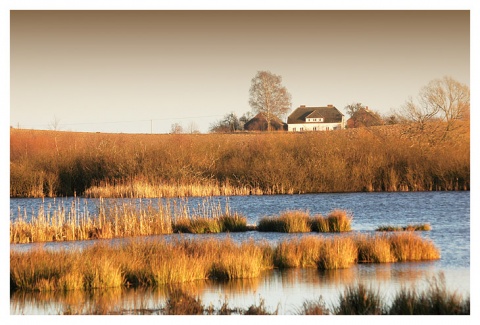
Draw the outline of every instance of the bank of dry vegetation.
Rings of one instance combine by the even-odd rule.
[[[293,133],[282,132],[247,134],[167,134],[159,135],[87,133],[10,129],[10,197],[72,196],[107,197],[163,197],[334,192],[383,191],[466,190],[470,188],[470,148],[469,125],[467,121],[447,134],[436,135],[437,128],[428,125],[420,131],[402,125],[340,130],[327,132]]]
[[[257,225],[248,225],[246,217],[230,210],[228,203],[224,206],[210,198],[205,198],[202,202],[190,207],[187,200],[182,199],[178,202],[168,199],[154,203],[148,200],[132,201],[122,201],[101,199],[97,208],[98,214],[90,214],[84,205],[82,210],[76,206],[80,204],[80,199],[75,199],[68,208],[62,203],[55,207],[41,205],[37,213],[29,216],[27,211],[19,210],[15,220],[10,222],[10,244],[24,243],[121,238],[178,233],[204,234],[210,233],[255,231],[292,233],[299,232],[345,232],[351,230],[352,216],[346,211],[338,209],[330,212],[326,217],[320,215],[310,216],[308,212],[300,211],[286,211],[277,216],[264,216],[259,220]]]
[[[41,248],[34,248],[28,251],[10,250],[10,290],[41,291],[61,291],[133,286],[154,287],[161,285],[190,282],[197,280],[212,279],[217,280],[255,278],[263,271],[275,268],[286,268],[309,267],[324,270],[349,268],[357,263],[383,263],[440,259],[440,252],[432,242],[418,236],[413,232],[387,234],[363,235],[348,234],[344,236],[324,237],[311,235],[283,241],[275,245],[264,242],[245,241],[239,243],[229,239],[216,239],[212,238],[198,239],[175,238],[170,240],[131,240],[124,244],[117,244],[98,242],[86,248],[72,250],[62,249],[53,251]]]

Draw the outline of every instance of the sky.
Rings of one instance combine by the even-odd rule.
[[[292,95],[291,113],[299,105],[316,106],[334,105],[346,115],[345,106],[358,102],[384,115],[400,107],[430,81],[447,75],[470,86],[470,10],[141,10],[21,10],[10,11],[10,126],[24,128],[98,132],[145,133],[169,133],[173,123],[178,123],[187,131],[195,129],[206,134],[212,124],[231,112],[240,116],[252,110],[249,104],[249,90],[252,79],[259,70],[267,70],[282,77],[282,83]]]

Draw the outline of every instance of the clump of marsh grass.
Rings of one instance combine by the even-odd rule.
[[[299,238],[281,242],[275,247],[273,254],[273,262],[276,267],[281,268],[304,267],[316,267],[320,254],[324,239],[309,236],[298,239]]]
[[[394,234],[358,237],[350,235],[327,238],[310,236],[282,241],[274,245],[264,242],[244,241],[235,243],[231,238],[221,239],[210,238],[200,239],[171,238],[167,241],[136,238],[116,245],[105,242],[98,242],[81,250],[66,250],[52,251],[41,248],[34,248],[25,252],[10,250],[10,278],[11,290],[42,291],[90,290],[96,288],[140,286],[151,287],[167,284],[188,282],[207,279],[223,279],[256,278],[265,270],[274,268],[307,267],[316,267],[321,270],[347,268],[358,262],[416,261],[439,258],[439,250],[429,241],[425,240],[411,232]],[[389,242],[391,257],[384,253]],[[378,253],[376,246],[383,247]]]
[[[336,237],[332,238],[326,239],[321,247],[319,257],[317,264],[318,269],[324,270],[348,268],[356,263],[358,255],[358,249],[353,238],[349,237]]]
[[[315,218],[312,223],[312,231],[325,232],[346,232],[351,230],[351,226],[352,216],[347,211],[341,210],[336,209],[329,213],[326,218],[320,216]]]
[[[417,292],[416,288],[410,289],[402,288],[395,296],[388,313],[391,315],[470,315],[470,298],[464,299],[456,293],[449,293],[446,288],[445,278],[443,273],[439,273],[438,277],[433,277],[429,282],[429,286],[427,290],[422,292]]]
[[[330,315],[331,311],[326,307],[326,303],[321,296],[316,300],[308,301],[304,301],[301,307],[297,310],[296,314],[299,315]]]
[[[205,308],[200,298],[193,296],[178,288],[175,288],[170,291],[164,310],[164,314],[169,315],[203,315]]]
[[[435,260],[440,258],[440,252],[436,246],[430,240],[426,240],[414,235],[413,232],[405,232],[401,233],[395,233],[389,237],[391,245],[391,250],[396,260],[401,262],[406,261]]]
[[[231,214],[227,213],[220,216],[210,217],[203,217],[197,216],[181,218],[177,219],[173,224],[172,228],[174,233],[185,233],[202,234],[209,233],[232,232],[243,232],[248,230],[246,217],[242,216],[237,213]]]
[[[351,230],[351,224],[352,216],[344,210],[334,210],[325,217],[320,215],[310,216],[308,212],[297,210],[282,212],[279,217],[270,216],[264,217],[259,220],[256,230],[264,232],[282,232],[289,233],[322,232],[342,232]]]
[[[247,223],[247,218],[244,216],[237,213],[232,214],[228,213],[221,216],[219,218],[220,227],[222,232],[243,232],[248,230]]]
[[[376,231],[388,232],[399,231],[430,231],[432,227],[428,224],[412,224],[414,225],[400,226],[381,226],[377,228],[376,227]]]
[[[359,235],[355,237],[355,241],[358,248],[358,262],[363,263],[385,263],[396,262],[396,258],[392,251],[391,245],[391,241],[389,236],[381,234],[381,235],[368,236],[366,235]]]
[[[265,261],[264,254],[264,247],[251,240],[237,244],[230,240],[225,242],[218,250],[209,269],[209,278],[221,279],[225,280],[229,279],[252,278],[258,277],[263,270],[271,267],[271,263]]]
[[[263,232],[283,232],[287,233],[310,232],[311,230],[309,224],[309,215],[307,212],[299,211],[286,211],[281,213],[279,217],[264,217],[260,219],[257,226],[257,230]]]
[[[271,312],[266,308],[265,304],[265,300],[261,297],[260,300],[259,305],[255,304],[252,305],[241,314],[246,315],[278,315],[278,306],[275,311]]]
[[[385,307],[384,306],[380,294],[372,289],[367,288],[364,284],[359,284],[355,286],[348,286],[343,294],[340,294],[339,303],[335,310],[335,315],[380,315],[384,314]]]

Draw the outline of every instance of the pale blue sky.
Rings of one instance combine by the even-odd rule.
[[[250,82],[258,70],[268,70],[283,77],[283,83],[292,95],[292,110],[300,105],[317,106],[333,104],[343,112],[346,105],[359,101],[384,115],[399,107],[431,80],[448,75],[470,86],[469,12],[439,11],[291,11],[273,12],[267,11],[223,12],[126,11],[116,12],[75,10],[64,12],[12,12],[11,31],[11,84],[10,125],[23,128],[51,129],[56,121],[60,130],[138,133],[168,133],[173,123],[179,123],[186,129],[194,125],[204,134],[212,123],[231,111],[239,115],[251,110],[248,104]]]

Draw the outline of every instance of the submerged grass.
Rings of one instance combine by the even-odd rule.
[[[412,224],[414,225],[400,226],[381,226],[376,229],[376,231],[382,231],[386,232],[393,231],[430,231],[432,227],[428,224]]]
[[[433,244],[411,233],[365,236],[360,239],[354,235],[340,236],[329,238],[311,236],[283,241],[275,245],[251,240],[238,243],[229,238],[220,240],[211,238],[199,239],[178,238],[169,240],[130,240],[126,243],[117,245],[99,242],[81,250],[64,250],[54,251],[38,248],[25,252],[10,250],[10,278],[11,290],[46,291],[88,290],[98,288],[140,286],[147,287],[209,279],[222,279],[256,278],[265,270],[276,268],[305,267],[316,267],[321,270],[347,268],[358,262],[362,262],[361,256],[366,256],[365,247],[373,247],[379,240],[389,244],[394,261],[414,261],[440,258],[440,254]],[[370,262],[393,261],[371,257]]]

